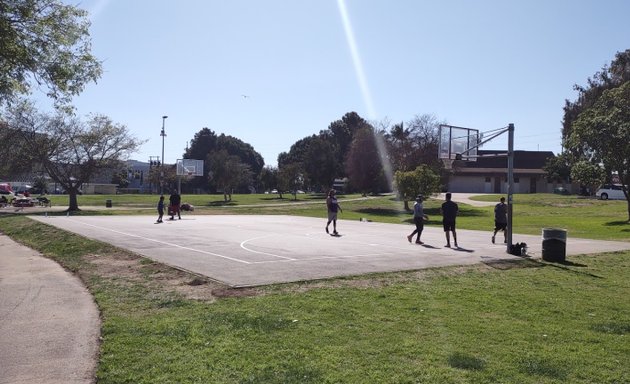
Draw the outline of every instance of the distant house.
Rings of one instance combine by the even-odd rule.
[[[507,184],[508,164],[507,151],[479,150],[477,155],[482,156],[475,161],[457,162],[452,166],[446,187],[449,192],[470,193],[507,193]],[[552,193],[555,187],[568,185],[561,180],[548,180],[543,167],[549,159],[555,157],[554,153],[549,151],[514,151],[513,173],[514,177],[514,193]]]

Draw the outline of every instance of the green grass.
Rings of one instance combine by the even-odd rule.
[[[101,243],[89,240],[19,216],[4,215],[0,217],[0,230],[50,257],[79,274],[93,294],[103,316],[101,356],[98,371],[98,383],[499,383],[630,383],[630,281],[630,252],[571,257],[571,263],[556,264],[533,260],[363,276],[256,288],[253,296],[194,301],[164,282],[165,276],[184,274]],[[528,201],[519,197],[515,230],[540,234],[540,227],[557,226],[569,229],[569,237],[583,229],[584,237],[628,240],[630,227],[625,221],[625,205],[614,202],[583,201],[549,195]],[[404,223],[411,219],[399,202],[388,197],[342,202],[345,218]],[[206,207],[212,213],[325,215],[322,203],[272,207]],[[491,226],[492,207],[478,208],[462,205],[458,226],[478,229]],[[437,225],[439,201],[426,202],[432,225]],[[123,264],[122,273],[105,269],[99,260],[115,260]],[[183,276],[182,281],[191,281],[188,289],[207,289],[207,284],[193,285],[196,276]],[[138,274],[126,272],[137,267]]]
[[[537,235],[541,234],[543,228],[554,227],[568,229],[568,237],[575,237],[608,240],[628,240],[630,236],[630,228],[626,201],[608,201],[550,194],[516,194],[514,198],[514,233]],[[325,218],[325,196],[321,194],[300,194],[295,201],[292,195],[285,195],[282,200],[277,195],[255,194],[233,195],[232,202],[225,202],[222,195],[183,195],[183,201],[195,205],[195,214],[250,214],[295,215]],[[411,213],[404,210],[402,202],[389,195],[364,198],[357,194],[340,196],[340,203],[344,211],[339,215],[339,219],[358,220],[362,218],[378,222],[412,224]],[[158,195],[84,195],[78,197],[80,206],[85,210],[79,214],[90,215],[153,214],[157,201]],[[491,231],[494,225],[493,207],[475,207],[460,203],[460,213],[457,223],[458,228],[486,230]],[[440,226],[442,221],[439,210],[442,200],[430,199],[424,203],[426,213],[431,217],[427,225]],[[67,196],[52,196],[54,206],[67,205]],[[91,210],[91,206],[104,207],[106,199],[111,199],[114,207],[123,209],[107,209]],[[496,195],[486,195],[473,198],[484,201],[497,201]]]

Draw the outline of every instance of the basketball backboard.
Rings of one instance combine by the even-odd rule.
[[[176,174],[179,176],[204,176],[203,170],[204,164],[203,160],[185,159],[178,159],[177,161]]]
[[[480,142],[479,130],[470,128],[459,127],[447,125],[439,125],[439,143],[438,158],[448,160],[453,160],[476,161],[477,157],[477,147]]]

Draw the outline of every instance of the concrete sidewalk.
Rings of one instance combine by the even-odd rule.
[[[0,233],[0,384],[17,383],[94,383],[99,350],[100,322],[98,310],[90,294],[79,279],[51,260],[26,247],[17,243]]]

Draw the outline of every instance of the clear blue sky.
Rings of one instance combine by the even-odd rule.
[[[84,0],[77,5],[90,12],[93,53],[103,61],[104,74],[97,84],[91,84],[74,102],[80,114],[101,113],[126,126],[136,137],[149,140],[132,158],[143,161],[161,154],[162,115],[166,115],[165,161],[170,164],[181,158],[187,143],[203,126],[248,142],[263,156],[267,165],[276,165],[278,155],[301,138],[315,134],[351,110],[371,121],[409,122],[415,115],[434,114],[439,121],[485,131],[515,123],[515,149],[560,151],[562,109],[565,99],[575,99],[574,84],[586,84],[586,79],[612,61],[616,52],[630,48],[630,0],[427,1],[423,0],[225,0]],[[505,139],[497,139],[483,149],[506,149]]]

